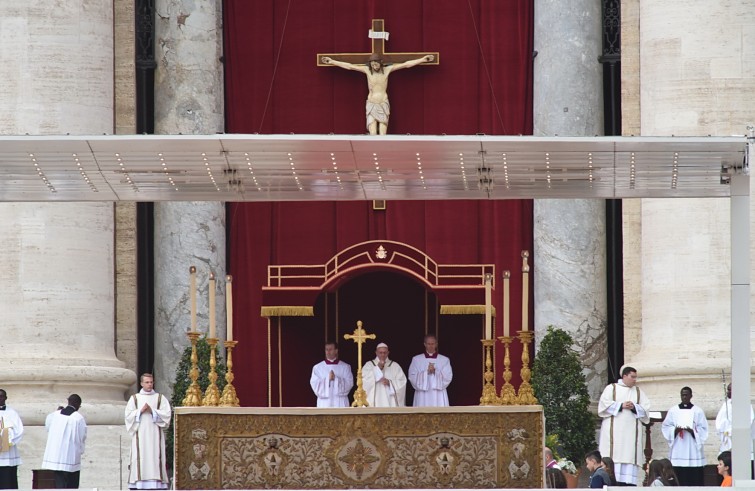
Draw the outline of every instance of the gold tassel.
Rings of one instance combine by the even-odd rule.
[[[284,316],[303,316],[310,317],[314,316],[314,308],[311,306],[263,306],[261,309],[261,316],[266,318]]]
[[[474,314],[485,315],[485,304],[481,305],[441,305],[440,312],[441,315],[465,315]],[[495,306],[492,306],[492,316],[496,318],[496,310]]]

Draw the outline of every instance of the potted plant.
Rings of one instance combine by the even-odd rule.
[[[595,437],[596,424],[594,415],[589,411],[590,400],[585,378],[579,356],[573,348],[573,338],[563,330],[549,326],[546,334],[540,343],[533,365],[532,385],[536,397],[544,409],[546,434],[556,437],[551,447],[562,470],[576,476],[586,453],[596,448]]]

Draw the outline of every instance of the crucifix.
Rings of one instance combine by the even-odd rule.
[[[357,321],[357,327],[352,334],[345,334],[343,338],[347,340],[352,339],[358,346],[358,360],[357,383],[357,388],[355,392],[352,407],[365,407],[369,405],[367,401],[366,394],[363,388],[362,375],[362,348],[367,339],[376,339],[376,334],[367,334],[361,325],[363,325],[362,321]]]
[[[390,113],[390,107],[387,94],[388,76],[394,71],[423,64],[439,65],[439,52],[412,52],[390,53],[385,52],[385,44],[390,34],[384,30],[384,19],[372,19],[372,28],[369,32],[372,44],[372,51],[368,53],[345,53],[317,54],[317,66],[335,66],[364,73],[367,77],[369,92],[366,107],[366,124],[368,132],[372,135],[386,135]]]

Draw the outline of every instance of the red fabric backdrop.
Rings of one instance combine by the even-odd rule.
[[[367,52],[371,46],[366,34],[373,18],[383,18],[390,35],[387,52],[440,51],[440,65],[413,68],[392,74],[389,93],[392,107],[390,132],[420,134],[532,134],[532,48],[533,0],[380,0],[352,1],[224,0],[227,132],[240,133],[364,134],[364,102],[367,91],[364,75],[330,67],[316,67],[316,53]],[[329,334],[316,318],[276,318],[274,334],[280,320],[285,351],[268,353],[267,320],[260,317],[261,287],[266,281],[268,264],[322,264],[342,249],[363,240],[383,239],[401,241],[419,248],[441,263],[495,263],[497,273],[494,306],[502,313],[502,270],[512,269],[512,325],[516,329],[521,319],[521,249],[532,250],[532,205],[530,201],[389,202],[386,211],[373,211],[367,202],[271,203],[241,203],[229,205],[230,271],[234,276],[234,325],[239,345],[235,359],[236,385],[243,406],[268,405],[268,361],[282,356],[283,374],[273,367],[273,379],[306,380],[310,366],[321,358],[323,337]],[[453,404],[476,404],[480,391],[480,316],[440,316],[441,351],[453,357],[458,382]],[[284,404],[310,403],[290,396],[290,392],[307,392],[306,384],[285,393]],[[407,352],[421,350],[421,339],[407,339]],[[501,335],[500,314],[495,330]]]

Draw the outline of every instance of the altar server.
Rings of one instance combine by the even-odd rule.
[[[670,408],[662,425],[662,432],[670,446],[670,460],[679,479],[680,486],[704,486],[704,467],[706,462],[703,447],[708,435],[707,419],[702,409],[691,404],[692,392],[691,387],[685,387],[681,389],[681,403]]]
[[[172,412],[168,398],[154,391],[154,379],[151,373],[144,373],[140,379],[142,389],[129,399],[125,412],[126,429],[132,437],[131,448],[130,468],[128,481],[129,489],[168,489],[169,480],[166,468],[165,439],[164,431],[169,426]]]
[[[45,426],[48,433],[48,437],[42,464],[42,468],[54,471],[56,489],[67,488],[75,489],[79,487],[81,463],[81,457],[84,452],[87,432],[87,427],[84,417],[78,412],[82,401],[80,396],[72,393],[67,400],[67,406],[47,415]]]
[[[446,389],[452,380],[453,374],[449,358],[437,352],[437,338],[433,335],[426,335],[424,339],[425,352],[413,357],[409,370],[409,379],[415,391],[413,406],[449,406],[449,401]]]
[[[325,359],[313,367],[310,382],[313,391],[317,397],[317,407],[349,407],[348,395],[354,384],[354,379],[350,365],[338,359],[338,346],[336,342],[326,342],[325,347]]]
[[[369,406],[374,407],[405,407],[405,395],[407,379],[400,365],[389,358],[389,349],[387,344],[381,342],[376,346],[376,358],[367,362],[362,369],[363,388],[366,393]]]
[[[22,438],[24,432],[24,428],[20,417],[16,411],[6,405],[7,394],[5,390],[0,389],[0,489],[18,489],[17,471],[17,467],[22,463],[18,449],[18,444]]]

